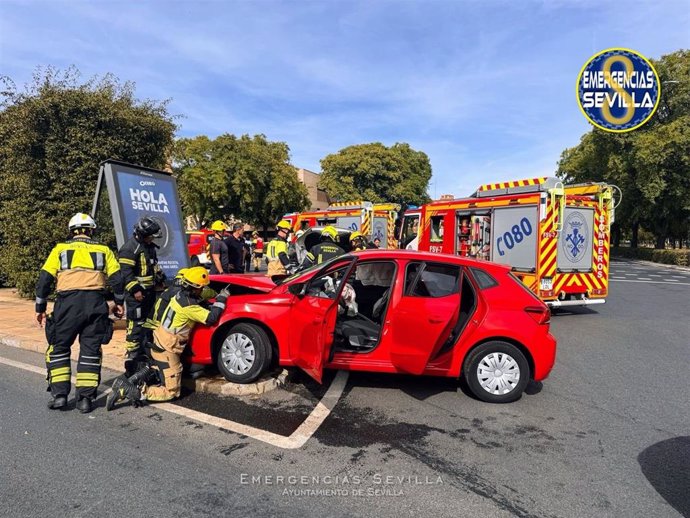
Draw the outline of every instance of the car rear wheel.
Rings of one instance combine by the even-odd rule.
[[[528,362],[524,354],[514,345],[499,341],[492,341],[483,344],[474,349],[466,358],[463,368],[463,374],[472,393],[480,400],[493,403],[505,403],[512,402],[520,398],[530,379],[530,371]]]
[[[256,380],[270,366],[271,356],[271,344],[266,332],[260,327],[254,324],[246,323],[240,323],[231,327],[220,345],[217,355],[217,365],[220,372],[228,381],[236,383],[250,383]]]

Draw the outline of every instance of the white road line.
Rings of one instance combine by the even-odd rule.
[[[159,403],[153,404],[149,407],[159,409],[242,435],[285,449],[297,449],[301,447],[311,438],[328,416],[339,400],[345,387],[349,375],[348,371],[339,371],[325,394],[302,424],[289,436],[285,436],[240,423],[210,415],[170,403]],[[40,367],[0,357],[0,363],[38,374],[45,375],[45,368]],[[110,387],[97,398],[101,399],[111,392]],[[72,381],[76,381],[73,376]]]
[[[641,283],[662,284],[685,285],[690,286],[690,283],[676,282],[659,281],[645,280],[620,279],[613,279],[612,277],[611,281],[618,282],[632,282]]]
[[[645,281],[652,281],[652,279],[647,277],[638,277],[638,280]]]

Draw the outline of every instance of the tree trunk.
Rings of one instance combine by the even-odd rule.
[[[655,249],[665,249],[666,237],[665,235],[657,235],[656,238]]]
[[[631,248],[638,248],[638,239],[639,227],[639,223],[636,222],[632,224],[631,233]]]
[[[619,247],[620,246],[621,234],[621,230],[620,225],[616,224],[615,222],[612,226],[612,239],[613,243],[611,244],[615,247]]]

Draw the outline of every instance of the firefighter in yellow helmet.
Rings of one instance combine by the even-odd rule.
[[[364,236],[360,231],[356,230],[351,233],[349,239],[352,250],[356,252],[359,251],[365,250],[371,247],[367,242]]]
[[[218,220],[212,223],[211,229],[214,233],[213,239],[210,244],[210,251],[211,263],[210,274],[216,274],[229,273],[230,269],[229,264],[229,251],[227,245],[224,240],[224,234],[228,229],[227,225],[222,221]]]
[[[49,388],[53,398],[49,405],[50,409],[67,409],[67,397],[71,389],[71,374],[70,351],[75,338],[79,335],[80,347],[76,379],[77,407],[83,414],[91,411],[100,380],[102,351],[101,345],[109,342],[112,332],[112,324],[107,316],[109,312],[105,297],[106,282],[112,287],[115,297],[115,315],[121,317],[123,313],[124,288],[120,267],[112,251],[91,238],[97,224],[88,214],[78,213],[69,220],[70,239],[55,246],[42,267],[36,290],[36,319],[40,325],[46,320],[46,336],[49,342],[46,354]],[[57,294],[52,314],[46,319],[47,302],[54,280]]]
[[[266,248],[266,259],[268,263],[268,268],[267,275],[274,280],[280,279],[288,274],[287,270],[290,266],[290,262],[288,254],[288,238],[292,229],[290,223],[285,220],[281,220],[276,226],[277,236],[271,240]]]
[[[197,323],[212,325],[218,321],[224,311],[229,293],[227,289],[222,290],[211,307],[207,308],[203,303],[203,290],[209,286],[209,274],[203,266],[187,268],[181,273],[180,288],[166,303],[162,297],[154,313],[161,319],[153,333],[153,341],[150,354],[154,367],[144,366],[128,379],[125,374],[117,378],[112,385],[112,392],[109,396],[106,405],[110,411],[118,400],[129,398],[136,407],[144,400],[153,401],[168,401],[180,396],[182,367],[180,357],[184,350],[191,331]],[[161,385],[149,385],[154,370]]]
[[[324,228],[321,233],[321,242],[310,249],[303,263],[303,267],[308,267],[314,264],[318,264],[339,256],[345,254],[344,249],[337,244],[338,232],[336,228],[329,225]]]

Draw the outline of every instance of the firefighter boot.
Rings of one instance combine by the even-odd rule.
[[[68,409],[67,397],[63,395],[55,396],[48,404],[48,408],[53,409],[57,409],[64,410]]]
[[[143,364],[136,373],[128,377],[129,383],[137,387],[143,383],[147,384],[153,378],[155,374],[153,369],[147,364]]]
[[[92,399],[88,397],[84,397],[77,402],[76,407],[83,414],[91,412],[93,409],[93,401]]]
[[[138,386],[133,384],[123,375],[115,379],[112,386],[112,393],[107,397],[106,407],[108,411],[112,410],[117,402],[121,400],[128,399],[132,401],[133,406],[138,407],[141,403],[141,392]]]

